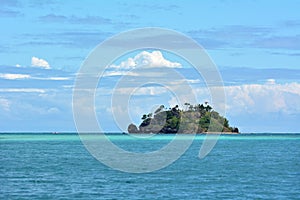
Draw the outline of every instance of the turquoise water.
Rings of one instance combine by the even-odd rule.
[[[189,150],[178,160],[169,166],[156,172],[144,174],[131,174],[113,170],[102,164],[89,154],[76,134],[2,134],[0,136],[0,199],[184,199],[300,199],[300,134],[287,134],[237,135],[232,135],[221,136],[211,153],[202,160],[197,157],[204,136],[197,136]],[[163,135],[147,140],[138,140],[125,135],[112,135],[108,137],[115,143],[125,149],[140,151],[155,150],[167,144],[173,136]]]

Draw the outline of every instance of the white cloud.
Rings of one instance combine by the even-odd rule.
[[[49,63],[45,60],[40,58],[34,57],[32,57],[31,61],[31,65],[34,67],[38,67],[46,69],[50,69],[50,67]]]
[[[187,83],[194,84],[202,82],[198,79],[187,79],[185,80]]]
[[[272,85],[276,83],[275,79],[268,79],[266,83]]]
[[[270,81],[268,80],[266,84],[250,84],[238,86],[229,86],[225,87],[225,91],[227,96],[227,103],[230,112],[241,113],[241,112],[256,113],[271,113],[280,112],[289,114],[296,113],[300,113],[300,84],[298,83],[276,84],[275,80]]]
[[[168,81],[168,83],[173,85],[186,84],[197,84],[201,83],[201,80],[199,79],[182,79],[184,78],[177,80]]]
[[[28,74],[18,74],[4,73],[0,73],[0,78],[9,80],[24,79],[28,79],[43,80],[47,80],[60,81],[69,80],[72,78],[70,77],[34,77]]]
[[[59,109],[55,107],[52,107],[48,109],[47,112],[49,114],[56,114],[60,112],[60,110]]]
[[[125,61],[121,62],[120,65],[113,65],[109,66],[112,68],[121,69],[131,69],[142,66],[143,67],[161,67],[180,68],[181,66],[181,64],[176,62],[172,62],[164,58],[162,53],[159,51],[155,51],[151,52],[143,51],[135,56],[134,58],[129,58]]]
[[[0,92],[5,92],[20,93],[18,92],[25,93],[45,93],[46,91],[47,90],[36,88],[0,88]]]
[[[20,79],[27,79],[31,77],[30,75],[26,74],[13,74],[8,73],[4,74],[0,74],[0,78],[11,80]]]
[[[163,87],[155,86],[150,86],[148,87],[142,87],[138,88],[128,87],[123,87],[117,88],[113,91],[112,92],[117,94],[120,95],[126,95],[130,94],[133,96],[151,96],[160,95],[168,92],[168,89]],[[104,90],[102,88],[102,94]]]
[[[105,71],[103,75],[104,77],[109,76],[138,76],[138,74],[133,72],[127,71]]]
[[[54,80],[59,81],[70,80],[70,77],[50,77],[47,79],[46,77],[46,80]]]
[[[152,96],[156,95],[160,95],[168,92],[167,88],[154,86],[149,86],[151,87],[144,87],[138,88],[138,89],[134,91],[133,95],[148,95]]]
[[[2,98],[0,98],[0,108],[1,106],[3,110],[6,111],[10,111],[10,107],[11,103],[9,100]]]
[[[70,87],[71,89],[74,88],[74,85],[64,85],[61,87],[69,89]]]
[[[72,78],[68,77],[32,77],[32,79],[41,80],[49,80],[60,81],[69,80]]]
[[[247,84],[231,86],[224,86],[224,90],[226,97],[226,112],[237,116],[243,114],[270,114],[275,113],[296,114],[300,114],[300,83],[291,83],[281,84],[277,83],[273,78],[272,80],[268,80],[263,84]],[[204,87],[199,87],[193,90],[197,95],[197,99],[210,99],[211,97],[208,88]],[[219,105],[211,105],[218,111]],[[213,87],[212,90],[222,90],[222,88],[217,88]]]

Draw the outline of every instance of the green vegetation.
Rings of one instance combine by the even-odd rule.
[[[225,118],[221,116],[218,112],[214,111],[212,107],[206,103],[204,105],[202,104],[192,105],[188,103],[185,103],[185,109],[179,109],[178,105],[172,108],[167,109],[162,105],[153,113],[145,114],[141,117],[142,121],[138,129],[137,125],[131,124],[128,127],[128,132],[131,133],[201,133],[222,132],[239,133],[238,128],[229,126],[229,121]]]

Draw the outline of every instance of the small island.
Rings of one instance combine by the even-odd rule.
[[[128,127],[128,133],[151,133],[172,134],[179,133],[192,134],[197,133],[201,134],[216,133],[239,134],[239,128],[229,126],[229,121],[225,117],[221,116],[218,112],[214,111],[212,107],[206,102],[203,106],[203,104],[192,105],[189,103],[185,103],[185,109],[180,109],[178,105],[172,108],[166,109],[164,105],[161,105],[154,113],[145,114],[141,117],[142,121],[138,128],[135,124],[130,124]]]

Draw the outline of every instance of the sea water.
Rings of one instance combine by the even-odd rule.
[[[125,173],[110,168],[104,165],[92,156],[85,148],[77,134],[19,133],[21,134],[4,133],[0,135],[0,199],[144,199],[261,199],[300,199],[300,134],[246,134],[221,136],[212,151],[203,159],[198,158],[199,149],[204,139],[203,135],[197,135],[191,146],[182,157],[169,166],[155,172],[140,174]],[[124,149],[140,152],[151,151],[162,147],[172,140],[173,135],[160,135],[154,139],[142,140],[125,135],[117,134],[108,136],[112,142]]]

